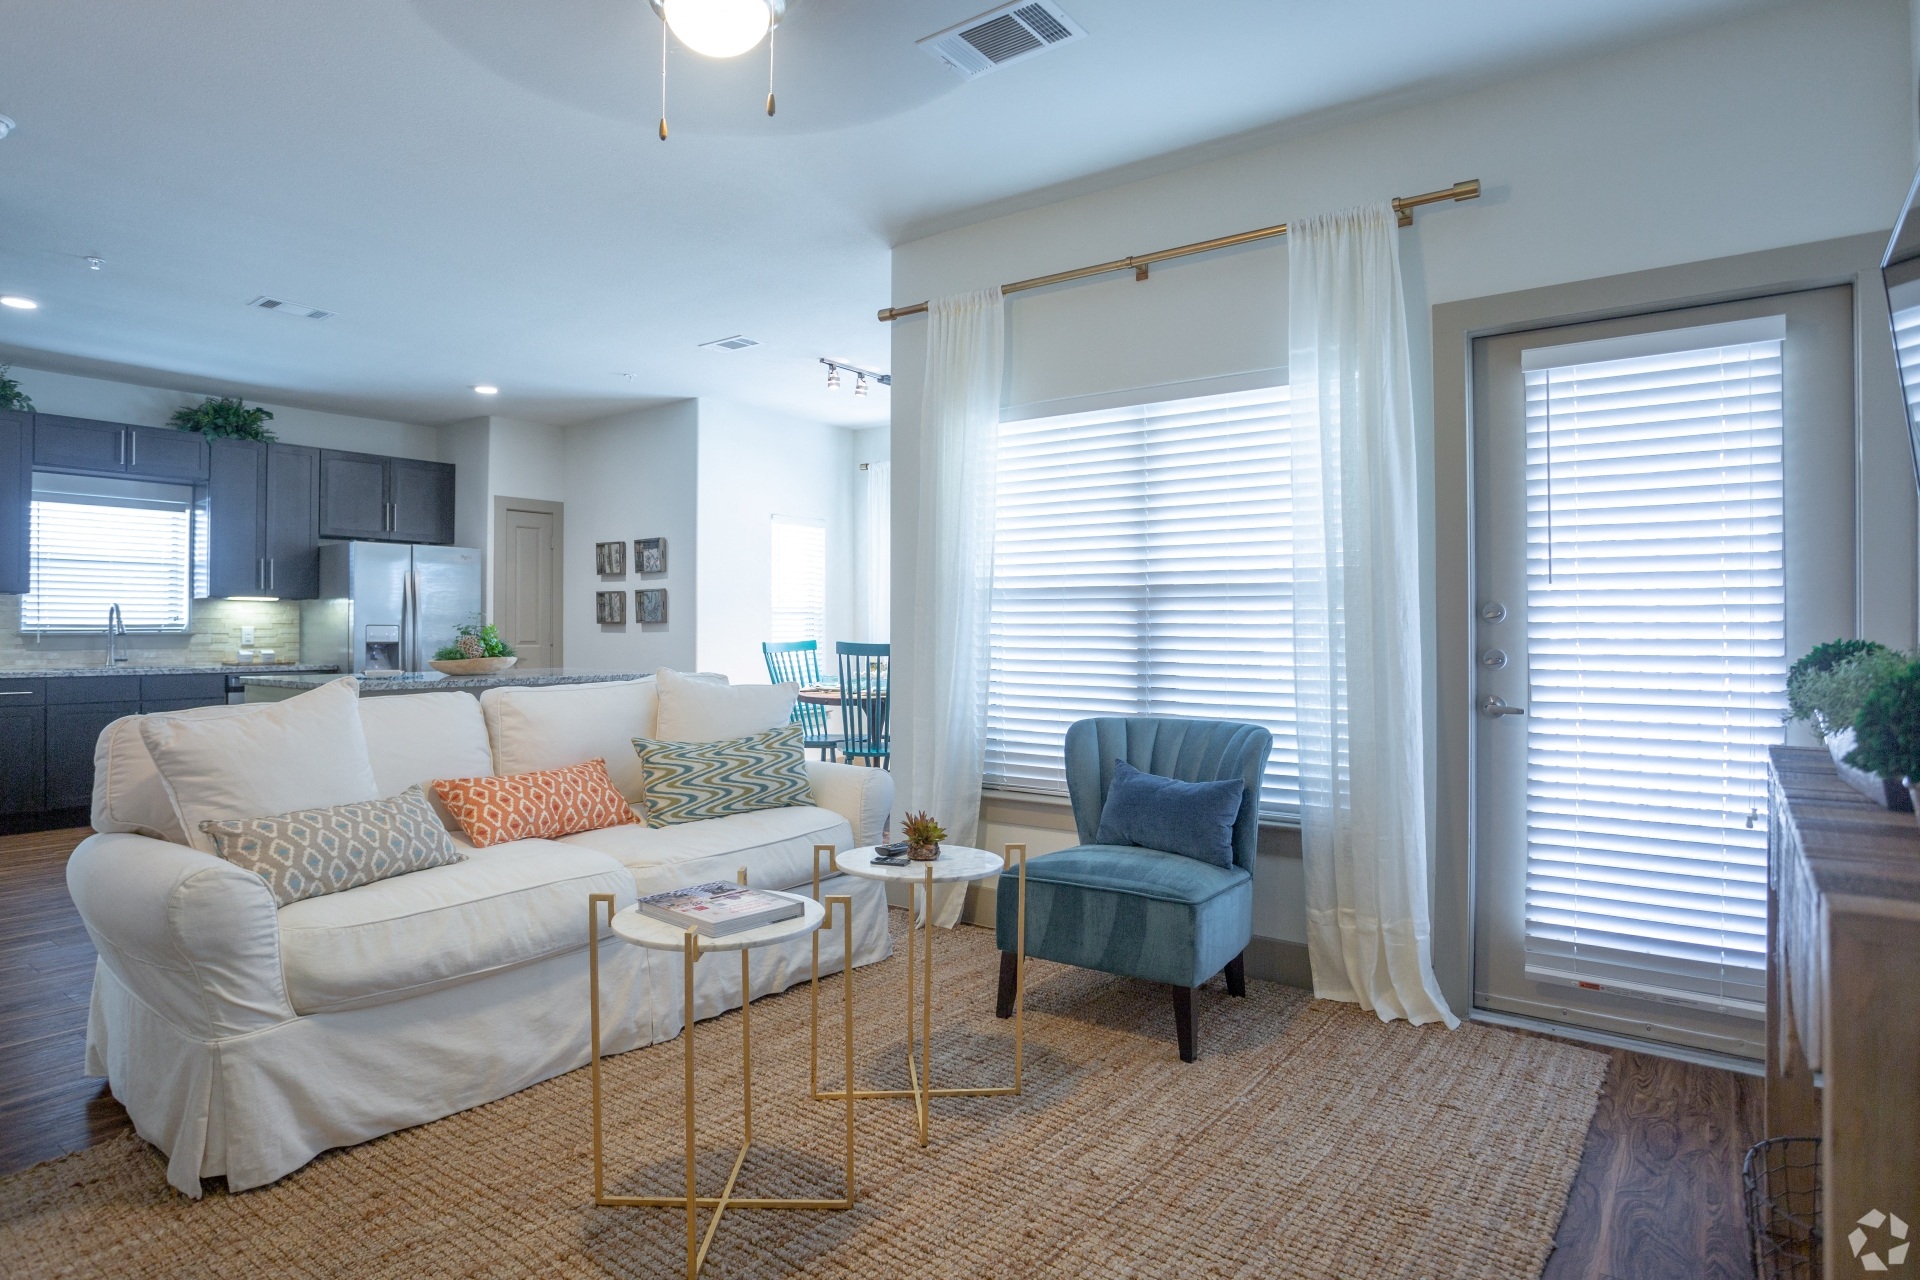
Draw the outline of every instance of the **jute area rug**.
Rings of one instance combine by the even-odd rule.
[[[1535,1277],[1549,1252],[1606,1068],[1603,1054],[1482,1026],[1410,1028],[1279,985],[1250,981],[1246,999],[1230,999],[1217,980],[1196,998],[1201,1059],[1178,1062],[1165,992],[1147,985],[1034,961],[1029,969],[1025,1096],[935,1101],[931,1147],[918,1147],[909,1102],[863,1101],[857,1115],[858,1205],[848,1212],[729,1210],[704,1273],[711,1277],[1458,1277]],[[326,1155],[273,1186],[230,1196],[216,1181],[197,1203],[167,1188],[159,1155],[131,1135],[0,1181],[0,1271],[11,1277],[671,1277],[684,1275],[684,1213],[668,1209],[597,1207],[592,1203],[588,1074],[584,1069],[454,1117]],[[756,1143],[736,1195],[837,1196],[844,1105],[807,1099],[808,997],[804,986],[753,1006]],[[678,1040],[607,1060],[610,1192],[671,1195],[683,1187],[682,1047]],[[990,931],[964,927],[938,933],[933,1054],[936,1084],[998,1083],[1010,1074],[1011,1024],[992,1018],[997,956]],[[702,1194],[724,1182],[740,1135],[739,1013],[697,1027]],[[904,956],[858,972],[855,1073],[868,1088],[903,1085]],[[838,1085],[840,981],[822,982],[822,1088]]]

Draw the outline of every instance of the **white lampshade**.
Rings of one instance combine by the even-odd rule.
[[[744,53],[756,46],[766,35],[772,25],[772,11],[768,0],[662,0],[659,6],[675,37],[697,53],[714,58],[730,58]]]

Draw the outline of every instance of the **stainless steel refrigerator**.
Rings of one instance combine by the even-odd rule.
[[[334,665],[343,672],[372,673],[427,670],[433,652],[453,642],[457,625],[482,621],[482,553],[472,548],[364,542],[330,542],[320,546],[320,597],[302,605],[301,661]]]

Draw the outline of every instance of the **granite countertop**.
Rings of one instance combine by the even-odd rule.
[[[450,676],[435,672],[413,672],[386,674],[362,674],[360,678],[362,695],[371,695],[448,690],[482,691],[493,687],[580,684],[643,679],[652,673],[589,671],[577,669],[512,668],[493,674],[468,676]],[[264,676],[244,675],[243,682],[248,687],[300,690],[317,687],[339,677],[335,674],[321,675],[276,673]]]
[[[57,678],[120,675],[156,675],[246,674],[252,672],[268,672],[279,674],[337,672],[337,667],[319,664],[276,664],[247,665],[202,664],[196,665],[144,665],[124,664],[111,667],[100,665],[69,667],[13,668],[0,669],[0,679]]]

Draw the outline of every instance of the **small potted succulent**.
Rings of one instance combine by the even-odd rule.
[[[948,835],[943,827],[924,812],[906,814],[902,829],[908,848],[909,858],[914,861],[933,861],[940,857],[940,842]]]
[[[1920,784],[1920,661],[1904,661],[1881,677],[1863,701],[1854,723],[1858,745],[1846,760],[1852,767],[1873,771],[1888,779],[1901,778],[1913,800]]]
[[[1837,640],[1817,646],[1790,668],[1787,685],[1790,720],[1806,721],[1823,736],[1840,776],[1863,795],[1884,807],[1906,811],[1912,804],[1898,773],[1887,777],[1849,765],[1848,758],[1857,745],[1854,722],[1867,696],[1882,679],[1906,664],[1906,657],[1873,641]]]
[[[518,661],[514,649],[500,637],[494,624],[478,622],[458,625],[454,641],[436,652],[430,664],[434,669],[448,675],[462,676],[488,674],[512,667]]]

